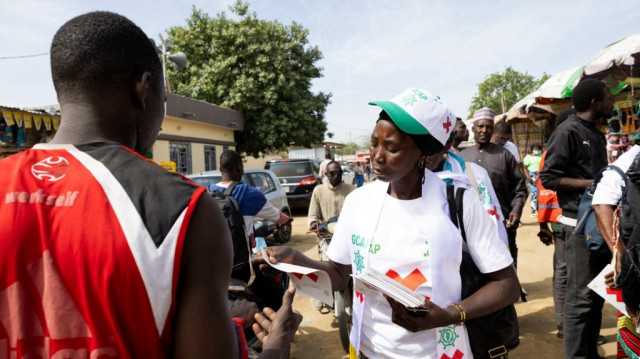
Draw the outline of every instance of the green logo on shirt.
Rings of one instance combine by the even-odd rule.
[[[354,254],[354,263],[357,272],[362,272],[364,268],[364,257],[361,255],[359,250],[357,250]]]
[[[455,343],[459,336],[456,332],[455,329],[455,325],[451,325],[444,327],[438,331],[440,335],[440,340],[439,338],[438,343],[442,344],[445,350],[448,346],[450,346],[455,347]]]
[[[381,248],[380,244],[372,244],[370,240],[368,240],[363,236],[361,236],[353,234],[352,237],[352,244],[358,247],[364,248],[369,250],[369,253],[373,254],[377,254],[377,253]]]

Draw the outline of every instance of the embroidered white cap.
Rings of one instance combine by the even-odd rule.
[[[455,126],[456,116],[450,111],[445,102],[441,100],[439,96],[435,96],[426,90],[415,88],[409,88],[404,91],[389,101],[373,101],[368,103],[371,105],[376,105],[382,108],[389,116],[400,130],[408,134],[415,135],[422,135],[429,134],[444,145],[450,137]]]

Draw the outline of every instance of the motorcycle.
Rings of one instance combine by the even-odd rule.
[[[333,292],[334,302],[333,307],[334,317],[338,324],[340,338],[342,346],[346,353],[349,353],[349,336],[352,325],[352,314],[353,280],[349,279],[347,286],[343,290]],[[332,217],[327,222],[319,223],[317,232],[318,244],[318,255],[321,261],[328,261],[327,250],[332,238],[335,226],[339,217]]]
[[[260,237],[265,238],[266,243],[270,246],[275,245],[280,245],[285,243],[289,241],[291,237],[292,228],[291,221],[282,225],[278,225],[277,223],[267,220],[255,220],[253,225],[255,237]]]

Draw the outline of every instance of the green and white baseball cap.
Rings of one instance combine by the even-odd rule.
[[[456,122],[456,117],[443,101],[438,97],[426,90],[415,88],[409,88],[404,91],[389,101],[373,101],[368,103],[371,105],[376,105],[383,109],[389,116],[400,130],[408,134],[415,135],[421,135],[430,134],[444,146],[450,137]]]

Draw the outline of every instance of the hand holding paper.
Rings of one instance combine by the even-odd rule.
[[[263,247],[261,250],[262,256],[267,264],[279,271],[289,273],[292,284],[296,287],[297,293],[303,295],[320,300],[328,305],[333,306],[333,299],[331,283],[329,276],[326,272],[312,268],[305,267],[286,263],[278,263],[274,264],[270,260]]]
[[[609,263],[587,286],[599,295],[612,305],[618,310],[628,317],[629,317],[624,303],[622,297],[622,290],[618,288],[610,288],[606,286],[605,281],[605,276],[613,270],[611,265]]]

